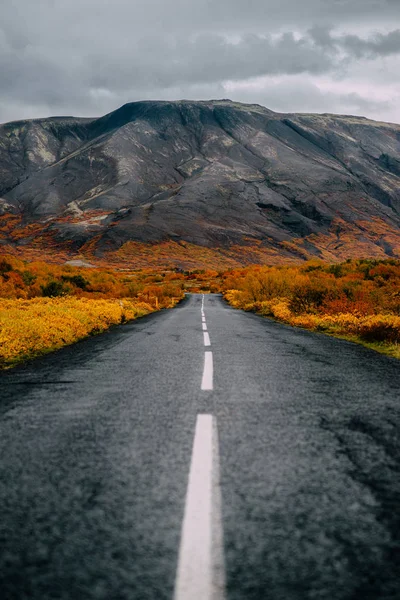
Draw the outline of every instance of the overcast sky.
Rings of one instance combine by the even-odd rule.
[[[98,116],[114,110],[124,103],[144,99],[199,99],[224,98],[251,103],[258,103],[280,112],[328,112],[363,115],[375,119],[400,123],[400,0],[0,0],[0,122],[55,115]]]

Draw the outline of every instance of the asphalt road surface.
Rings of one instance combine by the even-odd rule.
[[[400,598],[399,541],[400,537],[399,490],[400,362],[353,344],[279,324],[226,306],[219,295],[192,295],[174,310],[161,311],[0,375],[0,600],[103,600],[392,600]]]

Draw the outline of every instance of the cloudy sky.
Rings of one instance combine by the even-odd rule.
[[[400,123],[400,0],[112,0],[0,0],[0,122],[53,115],[97,116],[113,110],[126,102],[144,99],[199,99],[224,98],[251,103],[258,103],[280,112],[328,112],[363,115],[375,119]]]

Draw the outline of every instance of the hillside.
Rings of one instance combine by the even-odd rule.
[[[5,249],[62,251],[67,256],[108,257],[113,260],[139,256],[152,250],[147,244],[162,244],[166,253],[182,246],[205,252],[217,252],[236,263],[262,260],[265,256],[272,261],[317,257],[330,260],[361,256],[382,257],[400,257],[400,125],[371,121],[361,117],[301,114],[279,114],[257,105],[244,105],[225,100],[200,102],[142,102],[130,103],[103,117],[94,119],[62,117],[8,123],[0,126],[0,242]]]

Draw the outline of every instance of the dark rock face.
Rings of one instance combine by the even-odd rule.
[[[21,214],[27,223],[36,221],[47,223],[58,240],[73,239],[77,248],[94,236],[98,236],[98,249],[117,248],[127,241],[183,240],[206,246],[223,246],[260,241],[267,246],[278,249],[281,243],[338,232],[338,222],[353,226],[377,219],[392,232],[400,232],[400,126],[350,116],[277,114],[257,105],[247,105],[221,100],[204,102],[140,102],[129,104],[99,119],[55,118],[10,123],[0,126],[0,213],[11,212]],[[389,255],[393,255],[393,245],[373,234],[373,226],[363,229],[363,235]],[[319,255],[318,244],[306,245],[311,254]],[[85,218],[92,211],[99,211],[99,218]]]

